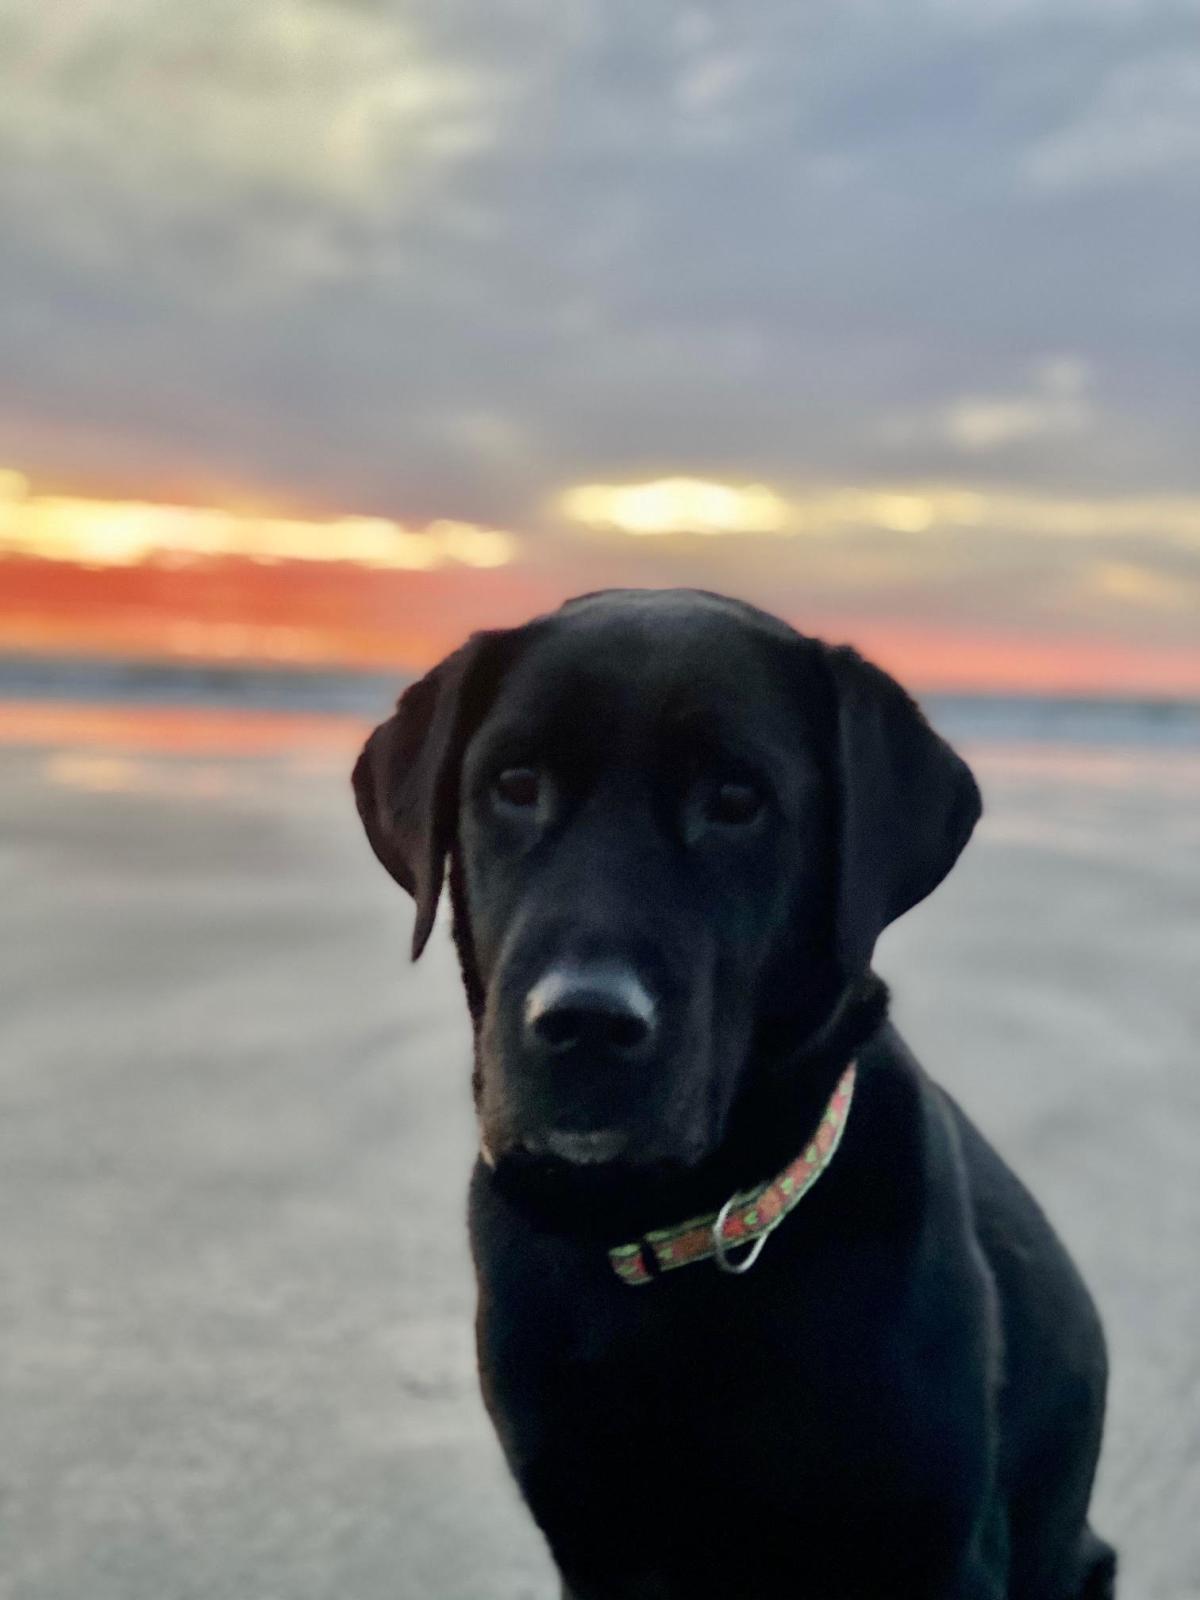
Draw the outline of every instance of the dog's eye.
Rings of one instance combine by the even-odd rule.
[[[706,806],[706,813],[710,821],[725,825],[743,825],[753,822],[762,811],[764,802],[761,792],[752,784],[740,781],[726,781],[718,786],[711,795]]]
[[[495,789],[500,798],[508,804],[515,807],[528,808],[536,806],[540,795],[540,781],[538,773],[531,767],[511,767],[500,772],[495,781]]]

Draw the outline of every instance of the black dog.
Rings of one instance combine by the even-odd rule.
[[[847,648],[832,649],[741,603],[694,592],[615,591],[582,598],[519,629],[478,635],[405,693],[394,717],[374,732],[354,772],[358,806],[375,854],[416,900],[415,956],[429,938],[448,857],[456,937],[476,1041],[475,1087],[483,1147],[471,1187],[471,1229],[479,1282],[478,1344],[484,1396],[517,1482],[551,1546],[568,1597],[641,1600],[1095,1600],[1112,1595],[1115,1557],[1085,1521],[1103,1422],[1106,1364],[1101,1328],[1085,1287],[1036,1204],[949,1097],[929,1080],[886,1019],[886,991],[869,966],[880,930],[935,889],[965,845],[981,810],[974,778],[895,682]]]

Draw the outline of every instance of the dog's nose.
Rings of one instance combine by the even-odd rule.
[[[653,1039],[656,1026],[656,1005],[634,972],[620,965],[599,964],[551,969],[532,988],[525,999],[524,1027],[527,1044],[542,1054],[564,1054],[576,1048],[592,1048],[623,1059],[643,1052]]]

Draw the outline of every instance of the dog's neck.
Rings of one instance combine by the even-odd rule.
[[[726,1194],[764,1180],[789,1162],[818,1121],[843,1071],[888,1019],[889,993],[883,980],[870,970],[839,991],[824,1020],[812,1031],[802,1031],[785,1021],[760,1029],[747,1073],[729,1117],[725,1138],[705,1166],[704,1178]]]

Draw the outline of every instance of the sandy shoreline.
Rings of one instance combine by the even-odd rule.
[[[343,760],[356,735],[347,718],[332,734],[232,761],[226,744],[84,745],[66,728],[0,750],[0,878],[5,892],[0,1077],[0,1416],[0,1590],[8,1600],[328,1600],[540,1600],[555,1593],[544,1555],[506,1480],[474,1391],[462,1192],[471,1153],[466,1036],[444,931],[420,969],[407,966],[408,906],[373,864],[354,824]],[[1034,1186],[1092,1282],[1109,1326],[1115,1385],[1096,1524],[1122,1545],[1128,1600],[1195,1600],[1200,1591],[1199,1184],[1200,760],[1134,750],[1065,754],[987,750],[979,761],[990,814],[959,872],[883,944],[879,961],[912,1044]]]

